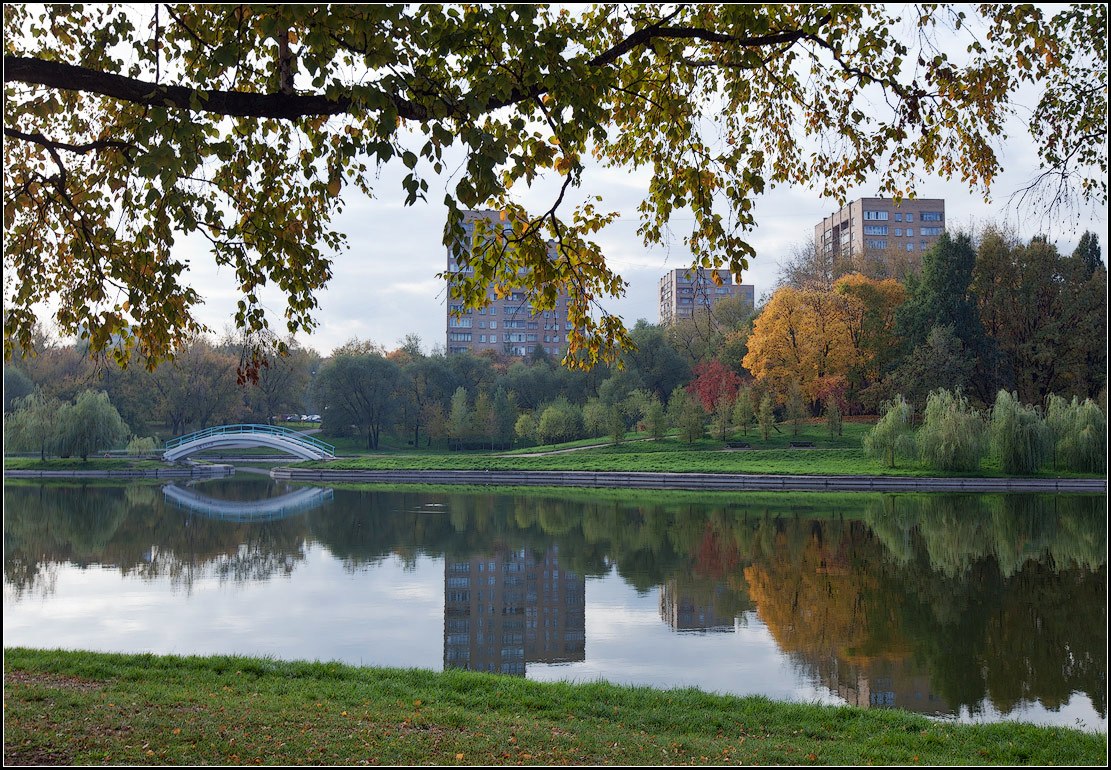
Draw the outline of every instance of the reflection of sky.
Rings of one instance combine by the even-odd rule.
[[[616,575],[586,582],[586,660],[568,664],[549,665],[529,664],[528,677],[539,680],[608,681],[615,683],[649,685],[659,687],[696,687],[708,691],[737,694],[762,694],[777,700],[837,703],[842,702],[826,690],[816,690],[796,674],[790,660],[780,652],[767,629],[752,612],[747,615],[747,627],[738,624],[732,632],[675,632],[660,617],[658,588],[640,596]]]
[[[422,560],[415,571],[407,572],[399,559],[391,558],[371,568],[350,572],[322,547],[310,545],[291,578],[241,583],[206,576],[195,581],[189,592],[173,591],[168,582],[122,578],[117,570],[60,566],[55,593],[45,601],[11,602],[5,592],[4,645],[190,655],[233,654],[291,659],[338,660],[352,664],[438,668],[442,659],[443,625],[443,562]]]
[[[289,577],[249,582],[228,581],[206,574],[196,579],[189,591],[178,590],[166,579],[154,581],[122,576],[118,570],[58,565],[55,591],[45,598],[25,597],[20,601],[5,587],[4,644],[13,646],[190,655],[233,654],[283,659],[336,660],[351,664],[442,669],[444,620],[444,565],[442,559],[419,557],[407,567],[396,557],[352,571],[320,545],[306,544],[305,558]],[[802,673],[780,649],[756,613],[746,613],[730,632],[676,633],[660,617],[658,588],[641,594],[615,574],[586,581],[586,660],[563,664],[528,664],[527,677],[537,680],[606,681],[668,688],[693,686],[708,691],[740,695],[761,694],[776,700],[840,704],[840,699]],[[975,716],[961,715],[960,721],[1017,720],[1106,731],[1106,724],[1082,695],[1054,713],[1034,703],[1003,716],[986,704]]]

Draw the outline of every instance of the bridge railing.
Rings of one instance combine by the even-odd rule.
[[[335,457],[335,446],[285,427],[260,424],[234,424],[216,426],[191,433],[166,441],[163,448],[167,451],[191,442],[209,438],[227,435],[261,434],[279,436],[297,442],[311,446],[329,457]]]

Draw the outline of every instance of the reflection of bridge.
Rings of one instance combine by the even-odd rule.
[[[163,460],[175,461],[197,452],[213,449],[259,447],[270,447],[306,460],[318,460],[335,459],[335,447],[307,435],[284,427],[256,424],[238,424],[212,427],[167,441],[164,446]]]
[[[246,522],[282,519],[317,507],[333,499],[333,490],[329,488],[310,487],[302,488],[278,497],[251,501],[238,501],[216,498],[173,484],[169,484],[163,487],[164,498],[176,506],[208,517],[227,521]]]

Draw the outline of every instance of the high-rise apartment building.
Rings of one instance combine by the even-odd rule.
[[[526,356],[539,346],[547,354],[554,357],[562,357],[566,350],[568,334],[572,329],[567,320],[568,295],[562,291],[553,310],[538,311],[532,308],[524,292],[515,291],[507,297],[497,298],[492,286],[487,291],[492,303],[486,308],[465,311],[449,297],[446,315],[446,349],[449,354],[465,352],[479,353],[485,350],[512,356]],[[463,223],[467,243],[473,243],[476,221],[481,220],[500,224],[500,212],[489,210],[465,211]],[[459,265],[448,248],[447,262],[449,273],[468,269]],[[452,311],[461,309],[462,315],[455,318]],[[555,245],[550,243],[548,248],[554,252]]]
[[[916,270],[921,261],[921,255],[934,244],[945,228],[945,203],[943,199],[905,199],[897,205],[889,198],[861,198],[846,205],[815,226],[814,235],[816,246],[832,265],[841,265],[844,271],[852,269],[873,277],[903,277],[908,270]]]
[[[687,269],[677,269],[669,271],[659,280],[659,321],[661,325],[668,325],[682,319],[692,317],[696,309],[709,307],[726,298],[741,297],[747,304],[750,311],[754,308],[754,286],[746,284],[734,284],[731,273],[724,269],[713,271],[699,267],[695,270]],[[710,275],[715,271],[721,279],[721,285],[716,285]]]

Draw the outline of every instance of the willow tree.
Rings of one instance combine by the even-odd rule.
[[[313,329],[318,295],[347,241],[332,222],[352,193],[373,194],[379,167],[396,162],[408,170],[400,192],[410,206],[427,197],[430,176],[450,173],[444,239],[467,269],[445,275],[453,304],[474,308],[488,303],[488,284],[523,289],[538,309],[551,309],[561,288],[570,292],[569,365],[612,359],[630,339],[620,319],[600,310],[597,299],[623,293],[625,285],[591,237],[617,215],[573,188],[593,189],[596,163],[651,172],[638,229],[647,246],[667,240],[671,218],[693,223],[684,237],[698,266],[725,266],[739,276],[749,266],[755,201],[770,186],[800,184],[837,200],[862,182],[895,199],[911,194],[920,175],[956,176],[985,193],[1002,167],[996,152],[1020,89],[1035,84],[1037,102],[1028,120],[1041,159],[1035,186],[1053,200],[1106,201],[1106,6],[1072,4],[1048,13],[1029,5],[985,5],[971,12],[933,3],[914,7],[909,18],[883,5],[609,4],[574,9],[522,4],[228,5],[7,5],[4,9],[4,82],[5,352],[28,347],[36,307],[52,305],[61,332],[87,335],[91,347],[125,364],[137,352],[152,368],[202,327],[193,312],[201,297],[182,275],[187,265],[174,243],[199,232],[242,296],[234,322],[250,335],[272,323],[257,294],[264,283],[278,286],[287,302],[279,337]],[[463,208],[499,209],[505,216],[472,253],[462,253]],[[515,194],[544,175],[562,180],[547,209],[525,212]],[[444,162],[455,150],[466,154],[461,168]]]

